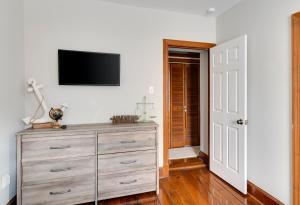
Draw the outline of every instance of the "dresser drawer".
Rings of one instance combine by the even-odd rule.
[[[39,137],[31,138],[24,138],[22,141],[22,162],[40,160],[54,159],[70,157],[88,156],[96,154],[96,139],[95,135],[90,134],[75,135],[54,137],[50,137],[38,138]]]
[[[65,178],[74,177],[85,175],[95,175],[96,169],[96,156],[91,156],[89,157],[71,158],[59,160],[43,161],[34,162],[28,163],[22,167],[23,173],[22,184],[23,186],[37,184],[45,183],[64,180]]]
[[[98,153],[100,154],[117,153],[121,152],[134,151],[152,149],[156,149],[156,136],[155,131],[135,131],[137,132],[132,132],[112,133],[98,134]]]
[[[80,178],[76,178],[71,181],[67,181],[57,182],[49,184],[43,185],[28,186],[22,187],[22,205],[71,205],[83,203],[93,201],[95,200],[95,175],[88,175]]]
[[[153,191],[156,190],[156,170],[155,169],[151,170],[139,171],[119,174],[107,175],[102,175],[98,176],[98,197],[100,200],[123,196],[136,194],[140,193]]]
[[[113,154],[101,155],[98,156],[98,173],[99,175],[103,175],[108,173],[112,174],[113,173],[125,172],[132,171],[150,169],[155,169],[156,167],[156,150],[149,150],[145,151],[141,151],[124,153]]]

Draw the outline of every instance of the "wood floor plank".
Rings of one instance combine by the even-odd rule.
[[[98,205],[260,205],[264,204],[260,202],[251,195],[246,196],[237,191],[218,177],[210,172],[206,167],[198,169],[183,170],[171,171],[169,177],[160,180],[160,195],[158,196],[153,192],[107,200],[98,202]],[[84,205],[92,205],[92,203]]]
[[[194,198],[193,197],[194,193],[190,186],[185,182],[187,182],[184,178],[184,173],[183,175],[182,171],[173,171],[175,172],[171,172],[169,179],[166,184],[170,184],[170,186],[177,196],[180,198],[181,202],[182,205],[188,204],[192,204],[196,201],[192,199]]]

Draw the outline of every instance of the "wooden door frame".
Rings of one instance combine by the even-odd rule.
[[[217,45],[213,43],[199,42],[185,41],[179,40],[163,39],[163,166],[160,172],[160,177],[168,177],[169,175],[169,156],[168,152],[170,141],[170,113],[169,109],[170,105],[169,98],[170,89],[169,84],[170,86],[169,68],[168,51],[170,47],[176,48],[197,49],[201,50],[205,49],[209,49]],[[208,72],[208,77],[209,75],[209,70]],[[208,85],[209,87],[209,82]]]
[[[293,205],[300,205],[300,154],[300,114],[300,91],[299,93],[300,85],[300,42],[299,38],[300,32],[300,11],[292,16],[292,160],[293,162],[292,175]]]

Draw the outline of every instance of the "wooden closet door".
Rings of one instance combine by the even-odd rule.
[[[199,117],[200,109],[199,103],[200,105],[200,72],[200,68],[199,64],[185,64],[185,103],[186,107],[185,118],[186,122],[185,135],[185,146],[196,146],[200,145],[200,121]]]
[[[171,126],[170,144],[170,148],[182,147],[185,146],[185,120],[184,103],[185,93],[184,89],[185,87],[184,68],[184,64],[178,63],[171,63],[170,66],[170,99],[171,123],[170,128]]]

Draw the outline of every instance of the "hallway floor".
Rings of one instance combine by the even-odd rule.
[[[204,168],[188,170],[170,171],[170,178],[160,179],[160,195],[157,197],[155,193],[149,193],[120,198],[99,202],[100,205],[209,205],[261,205],[261,203],[251,196],[244,196],[225,183],[213,174],[209,172],[205,166]]]
[[[200,146],[188,146],[184,147],[176,148],[169,149],[169,160],[183,159],[190,158],[194,158],[198,156],[200,151]]]

